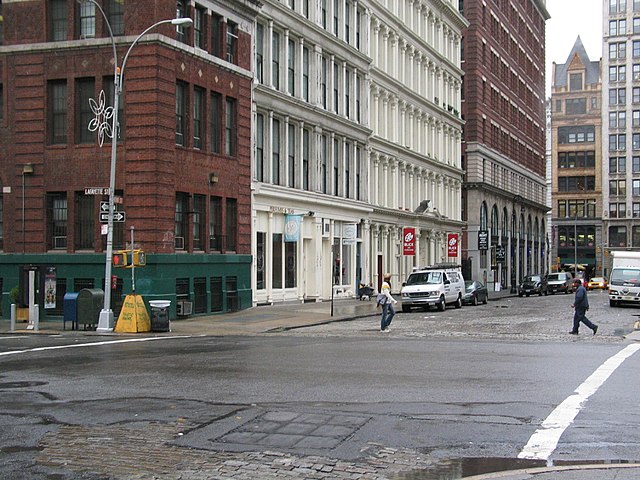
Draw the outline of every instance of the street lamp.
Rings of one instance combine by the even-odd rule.
[[[576,213],[574,219],[574,279],[577,278],[577,269],[578,271],[577,264],[577,224],[578,212],[576,208]]]
[[[107,26],[112,45],[114,62],[114,93],[113,104],[110,111],[112,124],[110,132],[102,126],[93,125],[94,129],[99,129],[99,135],[104,132],[112,138],[111,153],[110,174],[107,233],[105,272],[104,304],[99,316],[97,332],[112,332],[114,323],[114,316],[111,307],[111,281],[113,246],[113,228],[115,204],[114,200],[115,192],[116,161],[117,157],[118,117],[119,100],[123,89],[125,67],[130,52],[140,39],[147,33],[160,25],[170,23],[177,26],[185,26],[193,24],[193,20],[189,18],[179,18],[163,20],[155,23],[138,35],[129,47],[124,57],[121,68],[118,63],[115,39],[107,16],[102,8],[96,0],[78,0],[80,4],[91,3],[95,5],[101,13]],[[109,118],[109,113],[105,111],[105,118]]]

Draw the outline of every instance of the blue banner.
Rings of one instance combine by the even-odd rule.
[[[284,240],[286,242],[298,242],[300,237],[301,215],[285,215]]]

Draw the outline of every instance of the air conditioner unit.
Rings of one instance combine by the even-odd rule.
[[[62,249],[66,248],[67,244],[67,237],[65,236],[54,236],[53,241],[54,239],[54,248],[57,249]]]
[[[179,316],[187,316],[192,314],[193,307],[193,303],[190,301],[178,301],[176,305],[176,314]]]
[[[184,250],[184,237],[175,237],[175,249],[178,250]]]

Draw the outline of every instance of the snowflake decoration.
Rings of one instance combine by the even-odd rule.
[[[112,119],[114,114],[114,110],[112,106],[105,106],[105,93],[103,89],[99,95],[99,101],[97,102],[91,98],[89,100],[90,107],[95,116],[90,122],[88,128],[90,132],[98,131],[98,141],[101,148],[103,146],[105,134],[108,138],[113,138],[112,123]]]

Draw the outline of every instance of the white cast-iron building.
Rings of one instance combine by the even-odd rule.
[[[383,273],[391,272],[395,291],[414,266],[444,261],[460,262],[459,255],[450,258],[446,242],[450,234],[461,234],[461,137],[460,94],[461,90],[460,47],[461,31],[467,24],[458,11],[458,0],[436,1],[266,0],[258,17],[255,32],[253,210],[254,304],[293,300],[326,300],[333,295],[355,295],[358,282],[371,283],[377,290]],[[403,255],[403,233],[406,226],[415,228],[415,255]]]

